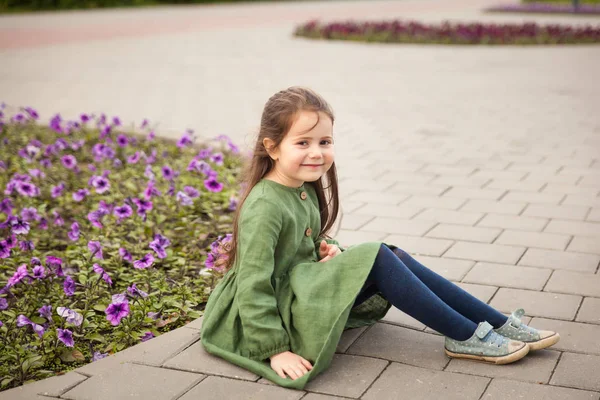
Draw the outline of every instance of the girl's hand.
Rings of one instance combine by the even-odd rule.
[[[325,262],[342,253],[338,246],[332,244],[328,244],[325,240],[322,240],[320,244],[319,251],[320,261],[318,262]]]
[[[298,379],[312,369],[311,363],[302,357],[289,351],[286,351],[270,357],[271,363],[270,361],[271,367],[281,378],[286,379],[286,374],[293,380]]]

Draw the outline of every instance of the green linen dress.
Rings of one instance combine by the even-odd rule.
[[[373,324],[385,315],[391,304],[379,293],[353,308],[356,297],[361,291],[382,243],[374,242],[352,246],[327,262],[318,262],[320,216],[315,188],[309,182],[298,188],[292,188],[263,178],[251,191],[240,211],[237,258],[234,265],[212,292],[205,308],[200,341],[207,351],[284,387],[299,389],[329,366],[344,329]],[[269,357],[285,351],[290,351],[303,357],[313,364],[313,370],[296,380],[282,379],[270,366]],[[329,244],[338,244],[335,240],[326,239]]]

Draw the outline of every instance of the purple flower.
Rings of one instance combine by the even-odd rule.
[[[64,318],[65,318],[67,323],[70,323],[76,326],[80,326],[82,324],[83,320],[83,316],[75,311],[65,307],[57,307],[56,310],[58,315]]]
[[[12,214],[12,210],[14,207],[11,199],[9,198],[4,198],[0,203],[0,212],[1,212],[7,215],[11,215]]]
[[[135,164],[140,160],[142,153],[138,151],[136,151],[134,155],[128,157],[127,159],[127,163],[131,164]]]
[[[8,308],[8,301],[4,298],[0,298],[0,310],[4,310]]]
[[[19,246],[21,250],[21,251],[25,252],[26,251],[33,251],[35,247],[32,241],[24,240],[19,242]]]
[[[118,326],[121,320],[129,315],[129,305],[126,300],[123,302],[111,303],[105,310],[106,315],[106,319],[114,326]]]
[[[73,296],[75,292],[75,283],[71,276],[67,276],[65,280],[63,285],[63,289],[66,295],[69,296]]]
[[[152,196],[160,196],[161,192],[157,189],[155,187],[154,181],[150,180],[148,183],[147,187],[144,192],[144,196],[147,200],[151,199]]]
[[[18,193],[24,196],[31,197],[35,197],[39,196],[40,192],[39,188],[34,185],[33,183],[29,182],[19,181],[16,185],[16,189]]]
[[[26,264],[22,264],[22,265],[18,267],[16,272],[13,275],[8,281],[8,286],[10,287],[15,285],[20,282],[28,275],[27,266]]]
[[[95,210],[97,211],[90,212],[87,217],[90,222],[91,222],[93,226],[95,226],[99,228],[103,228],[103,226],[101,222],[102,218],[107,214],[105,211],[101,210]]]
[[[88,248],[93,255],[93,257],[95,257],[99,259],[103,259],[102,247],[99,241],[89,241],[88,244]]]
[[[154,320],[158,319],[160,315],[158,312],[149,312],[148,311],[147,316]]]
[[[76,158],[72,155],[66,155],[61,158],[61,161],[64,167],[68,169],[72,169],[76,167],[74,166],[77,166],[77,162]]]
[[[185,193],[180,191],[178,191],[176,197],[177,201],[179,202],[184,206],[189,206],[193,205],[193,199]]]
[[[38,221],[42,218],[41,217],[38,213],[37,209],[34,207],[30,207],[26,208],[23,208],[21,212],[21,216],[24,221]]]
[[[106,272],[102,274],[102,279],[110,286],[113,284],[112,280],[109,275]]]
[[[204,264],[206,268],[210,269],[214,268],[215,264],[215,257],[213,253],[209,253],[206,259]]]
[[[43,279],[45,276],[45,270],[44,266],[38,265],[33,268],[33,277],[36,279]]]
[[[163,259],[167,257],[167,254],[164,247],[159,244],[155,242],[151,242],[149,246],[150,248],[156,252],[158,258]]]
[[[64,221],[58,212],[54,211],[53,210],[54,221],[55,222],[53,222],[55,226],[62,226],[64,225]]]
[[[125,204],[119,207],[115,207],[114,212],[114,214],[119,220],[130,217],[132,214],[132,209],[129,205]]]
[[[191,186],[185,186],[184,189],[184,191],[189,197],[194,198],[198,197],[199,195],[199,191],[193,187]]]
[[[222,153],[214,153],[210,158],[211,161],[217,165],[219,165],[219,166],[223,165],[224,158]]]
[[[93,271],[98,274],[100,275],[104,274],[105,271],[104,270],[99,264],[95,263],[93,265]]]
[[[121,257],[125,260],[129,262],[132,262],[132,257],[130,253],[125,248],[121,247],[120,249],[119,247],[119,253]]]
[[[73,222],[71,226],[71,230],[68,232],[68,236],[71,241],[75,241],[79,240],[80,234],[79,225],[77,222]]]
[[[38,227],[43,230],[47,230],[48,228],[48,224],[46,218],[41,218],[39,223]]]
[[[30,176],[34,177],[35,178],[45,178],[46,176],[46,174],[38,169],[30,169],[28,172]]]
[[[229,141],[228,144],[228,146],[231,152],[235,154],[239,153],[239,147],[234,144],[233,142]]]
[[[17,243],[18,243],[17,238],[15,234],[12,234],[11,236],[6,239],[6,245],[11,249],[15,247],[16,247]]]
[[[150,180],[153,181],[157,178],[156,177],[152,169],[152,165],[149,164],[145,166],[144,176]]]
[[[91,183],[94,188],[95,188],[97,193],[101,194],[104,193],[110,189],[110,184],[109,180],[104,177],[100,176],[94,176]]]
[[[153,201],[136,198],[135,197],[132,201],[137,207],[137,211],[138,215],[143,215],[145,214],[153,208],[153,203],[151,202]]]
[[[52,198],[56,198],[61,196],[65,188],[65,184],[62,182],[61,181],[58,185],[54,186],[51,187],[51,196]]]
[[[82,188],[84,189],[80,189],[75,192],[74,192],[72,196],[74,201],[79,202],[83,201],[87,195],[88,196],[90,194],[89,190],[86,188]]]
[[[153,131],[151,131],[147,136],[147,140],[150,141],[154,140],[155,136],[155,132]]]
[[[222,191],[223,187],[223,185],[214,178],[210,178],[206,180],[205,179],[204,184],[207,189],[212,192],[218,192]]]
[[[120,118],[116,116],[114,116],[112,120],[113,127],[114,126],[120,126],[121,124]]]
[[[149,340],[153,338],[154,338],[154,334],[152,332],[148,331],[140,338],[142,342],[148,341]]]
[[[134,261],[134,267],[138,269],[144,269],[150,267],[154,262],[154,258],[152,254],[148,253],[145,255],[139,260]]]
[[[149,122],[148,119],[144,118],[140,126],[140,129],[143,129],[148,126]]]
[[[11,253],[11,249],[7,244],[6,240],[2,240],[1,242],[0,240],[0,259],[4,259],[10,257]]]
[[[178,140],[177,144],[177,147],[181,149],[190,145],[193,143],[193,139],[192,135],[193,131],[189,130]]]
[[[164,165],[161,169],[162,174],[164,178],[168,180],[172,180],[175,176],[175,174],[173,170],[170,166],[166,165]]]
[[[44,305],[46,306],[42,306],[38,311],[41,317],[48,319],[46,320],[51,320],[52,316],[52,306],[50,305]]]
[[[66,346],[69,347],[73,347],[74,345],[73,334],[70,330],[57,328],[57,336],[60,341]]]
[[[22,314],[17,317],[16,322],[17,327],[22,327],[28,325],[32,323],[32,321],[23,315]]]
[[[31,266],[35,266],[42,265],[41,260],[37,257],[32,257],[30,260],[30,262]]]
[[[130,296],[134,297],[138,296],[144,298],[145,298],[149,295],[147,293],[137,288],[136,284],[135,283],[131,286],[126,289]]]
[[[93,354],[91,362],[97,361],[104,358],[108,356],[108,353],[101,353],[97,351],[96,350]]]
[[[207,148],[205,149],[201,149],[198,154],[197,157],[201,159],[205,159],[209,157],[211,154],[212,150],[211,148]]]
[[[25,111],[28,113],[31,118],[35,120],[39,119],[39,115],[37,112],[37,111],[30,107],[24,107]]]
[[[119,134],[117,138],[117,142],[118,146],[122,147],[126,147],[129,143],[128,137],[122,134]]]
[[[62,270],[62,259],[54,256],[47,256],[46,259],[46,266],[50,268],[51,270],[54,269],[55,274],[60,277],[65,275],[64,274]]]
[[[235,211],[237,208],[238,204],[238,200],[231,196],[230,201],[228,208],[229,211]]]

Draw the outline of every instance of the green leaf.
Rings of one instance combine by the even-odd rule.
[[[78,361],[85,361],[85,358],[82,353],[78,350],[73,349],[71,353],[73,358]]]
[[[105,340],[104,336],[103,336],[98,333],[94,333],[85,337],[89,340],[104,343],[105,341]]]
[[[0,382],[0,386],[3,387],[7,386],[9,384],[16,379],[14,378],[16,377],[7,377]]]
[[[73,355],[72,350],[68,349],[63,349],[59,355],[59,357],[63,362],[70,363],[75,361],[76,360],[74,356]]]
[[[34,316],[30,318],[31,321],[37,324],[41,324],[40,325],[45,323],[48,321],[45,318],[37,316]]]
[[[107,306],[108,305],[102,304],[97,304],[93,306],[93,309],[100,312],[104,312],[106,310]]]

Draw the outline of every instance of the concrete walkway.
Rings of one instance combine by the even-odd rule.
[[[159,123],[159,133],[176,137],[189,127],[205,138],[227,133],[242,145],[251,143],[265,100],[276,91],[295,84],[311,86],[328,98],[336,112],[335,134],[344,216],[337,238],[345,245],[378,239],[403,247],[426,265],[505,313],[523,306],[533,327],[560,331],[562,339],[552,350],[539,351],[512,365],[497,367],[445,358],[442,337],[394,309],[374,327],[345,332],[331,368],[301,391],[284,390],[202,351],[199,335],[201,320],[67,374],[1,393],[0,399],[183,399],[433,399],[600,399],[600,129],[597,75],[600,64],[600,46],[538,47],[452,47],[324,42],[292,38],[294,24],[315,17],[329,19],[400,17],[431,21],[474,20],[600,23],[600,19],[548,16],[482,15],[480,8],[497,2],[490,0],[407,0],[242,4],[0,16],[0,99],[12,105],[34,106],[47,119],[54,111],[73,118],[81,112],[106,112],[139,123],[145,116]]]

